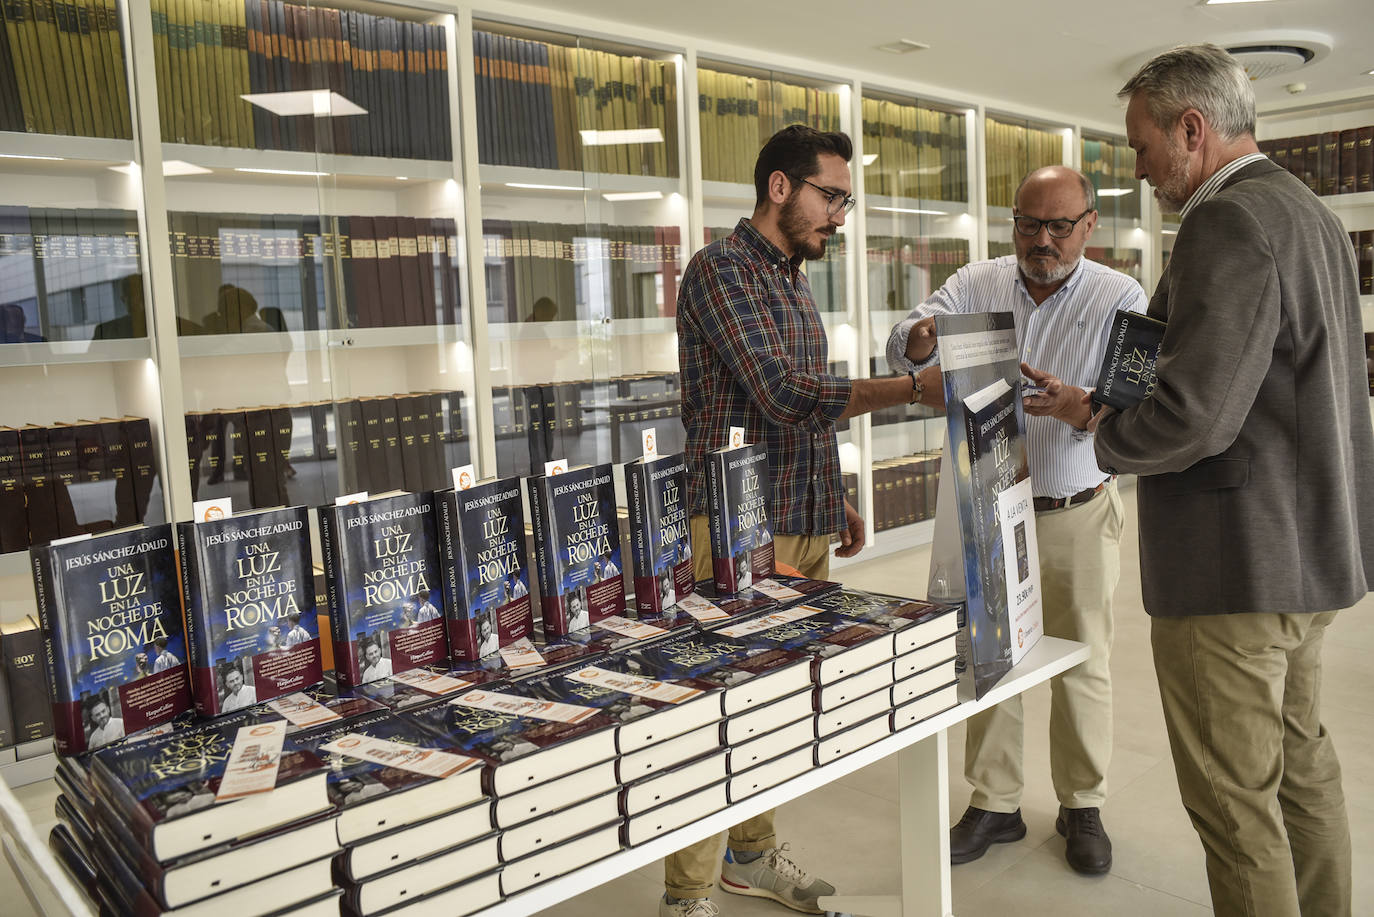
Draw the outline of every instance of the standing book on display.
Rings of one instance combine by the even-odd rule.
[[[624,465],[625,483],[628,503],[630,539],[634,568],[635,606],[639,616],[657,616],[694,591],[693,568],[685,493],[686,462],[684,452],[656,458],[642,457]]]
[[[948,423],[947,441],[956,457],[947,463],[953,472],[940,479],[953,485],[953,504],[942,494],[937,515],[937,548],[933,550],[930,596],[937,602],[963,585],[963,616],[959,631],[960,696],[982,698],[1035,643],[1043,631],[1032,494],[1025,449],[1018,352],[1014,322],[1010,312],[938,316],[936,321]],[[957,534],[958,549],[949,550],[950,540]]]
[[[438,543],[432,494],[428,492],[387,497],[319,509],[320,532],[336,670],[340,686],[347,688],[422,666],[445,662],[449,655],[442,611],[443,601],[438,564]]]
[[[321,650],[311,562],[310,533],[306,506],[241,514],[207,521],[176,524],[195,711],[205,716],[226,713],[311,687],[322,680]]]
[[[500,648],[533,635],[533,605],[529,593],[529,572],[526,562],[524,515],[518,477],[483,482],[465,490],[446,490],[435,494],[440,568],[450,647],[455,660],[477,660],[497,652]]]
[[[621,575],[622,559],[611,465],[607,463],[561,473],[526,478],[539,579],[544,634],[549,640],[625,611],[625,594]]]
[[[721,594],[733,594],[751,585],[755,578],[762,579],[774,573],[774,551],[769,504],[771,490],[766,448],[761,444],[748,444],[714,451],[707,458],[708,507],[715,590]]]
[[[171,525],[160,525],[31,549],[31,563],[45,651],[57,749],[64,754],[77,754],[120,740],[127,734],[161,724],[190,709],[191,699]]]
[[[1118,310],[1112,326],[1111,334],[1092,397],[1093,402],[1098,405],[1107,405],[1121,411],[1149,397],[1153,392],[1156,381],[1156,366],[1165,330],[1165,323],[1141,313]]]

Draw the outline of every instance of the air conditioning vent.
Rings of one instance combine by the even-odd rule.
[[[1225,50],[1241,62],[1252,82],[1296,70],[1308,63],[1314,58],[1315,52],[1308,48],[1290,44],[1252,44],[1229,47]]]

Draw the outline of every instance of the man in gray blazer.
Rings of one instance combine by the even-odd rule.
[[[1117,415],[1105,410],[1096,419],[1095,451],[1103,470],[1137,473],[1143,599],[1151,618],[1154,659],[1181,796],[1203,844],[1216,914],[1349,915],[1351,907],[1351,852],[1339,763],[1319,715],[1321,640],[1336,611],[1360,601],[1374,576],[1374,446],[1362,359],[1361,317],[1354,258],[1345,230],[1304,184],[1260,155],[1254,139],[1255,99],[1243,68],[1218,47],[1197,44],[1154,57],[1123,87],[1128,141],[1137,153],[1137,177],[1149,179],[1164,209],[1182,214],[1175,248],[1147,311],[1167,323],[1153,396]]]

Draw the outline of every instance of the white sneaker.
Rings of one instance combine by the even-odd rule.
[[[785,844],[779,848],[771,848],[749,864],[732,861],[731,852],[727,849],[720,880],[721,889],[733,894],[768,898],[800,912],[815,914],[824,913],[818,904],[817,898],[835,894],[835,887],[818,878],[813,878],[785,855],[789,847]]]
[[[666,895],[660,899],[658,917],[720,917],[720,909],[708,898],[700,898],[680,899],[676,904],[669,904]]]

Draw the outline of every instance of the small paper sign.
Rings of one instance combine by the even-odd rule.
[[[789,600],[803,597],[803,593],[786,586],[770,578],[753,582],[752,588],[775,600]]]
[[[539,666],[546,664],[544,657],[536,650],[532,642],[527,638],[522,638],[509,645],[500,648],[499,653],[504,664],[511,669]]]
[[[390,676],[392,681],[406,685],[436,696],[455,692],[472,686],[472,683],[461,679],[446,675],[429,672],[422,669],[413,669]]]
[[[649,428],[642,431],[643,456],[646,460],[658,458],[656,432],[654,428]]]
[[[564,473],[568,471],[568,464],[566,458],[562,458],[544,463],[544,472],[546,476],[552,476]]]
[[[471,463],[451,468],[451,473],[453,482],[453,486],[456,491],[461,491],[469,489],[473,486],[476,480],[474,467]]]
[[[281,751],[286,733],[286,721],[279,720],[269,723],[239,727],[216,797],[217,803],[271,791],[275,788],[280,764]]]
[[[343,495],[335,498],[334,506],[342,506],[355,505],[359,503],[365,502],[369,499],[369,495],[368,491],[361,491],[355,493]]]
[[[548,701],[542,701],[519,696],[481,690],[474,690],[465,693],[449,703],[474,708],[556,722],[577,723],[596,715],[598,709]]]
[[[743,446],[745,442],[744,438],[745,432],[743,427],[729,427],[728,440],[728,448],[737,448]]]
[[[194,522],[205,522],[214,521],[232,516],[232,497],[217,498],[219,499],[197,501],[193,503],[192,514]]]
[[[633,621],[618,615],[614,615],[597,622],[597,626],[618,634],[635,639],[646,639],[667,633],[666,629],[638,621]]]
[[[698,594],[694,593],[678,600],[677,606],[699,622],[708,622],[726,619],[730,617],[725,611]]]
[[[581,683],[597,685],[621,692],[673,704],[684,702],[702,694],[701,690],[612,671],[593,666],[589,666],[569,674],[568,678]]]
[[[727,637],[736,638],[764,631],[780,625],[788,624],[820,613],[821,609],[805,605],[801,605],[793,608],[781,610],[722,629],[718,632]]]
[[[342,719],[337,713],[303,693],[296,693],[287,696],[274,699],[268,702],[268,707],[299,728],[305,728],[326,722]]]
[[[350,757],[431,777],[442,779],[480,764],[476,759],[438,750],[414,747],[355,733],[350,733],[320,747],[325,751]]]

